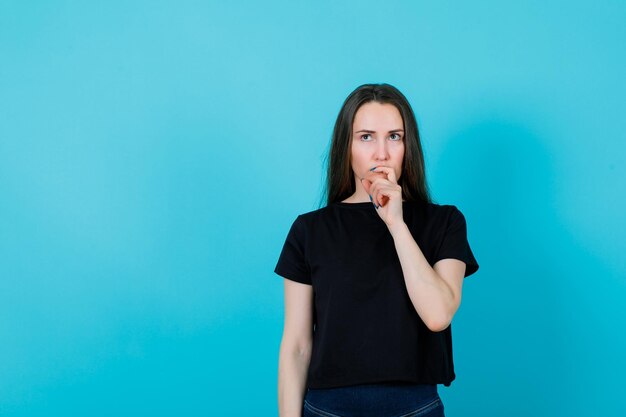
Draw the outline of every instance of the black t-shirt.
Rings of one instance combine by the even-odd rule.
[[[298,215],[290,229],[276,265],[274,272],[285,278],[313,286],[314,297],[313,316],[314,327],[312,353],[307,380],[307,388],[328,388],[369,383],[396,382],[449,385],[455,378],[452,353],[451,326],[440,332],[434,332],[427,328],[417,313],[408,295],[400,263],[391,234],[371,202],[350,203],[338,202],[317,210]],[[453,257],[466,263],[465,278],[477,271],[478,265],[468,243],[465,217],[455,206],[403,201],[403,218],[416,242],[431,266],[441,259]]]

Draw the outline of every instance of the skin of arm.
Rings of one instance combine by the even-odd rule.
[[[278,408],[280,417],[301,417],[309,366],[312,353],[313,321],[313,289],[311,285],[307,285],[285,279],[284,283],[285,317],[283,335],[280,346],[278,370]]]
[[[381,217],[386,224],[393,238],[395,247],[400,261],[407,290],[410,298],[418,314],[429,329],[434,332],[445,330],[450,324],[461,303],[462,287],[466,265],[460,260],[450,258],[439,260],[432,268],[403,220],[402,209],[402,188],[398,184],[394,170],[388,167],[378,166],[369,171],[362,183],[367,193],[372,197],[372,201]]]
[[[432,268],[411,234],[407,226],[403,221],[390,227],[390,232],[393,237],[395,246],[401,265],[405,282],[409,296],[417,312],[429,329],[435,332],[445,330],[450,324],[454,315],[460,306],[463,280],[466,266],[464,262],[456,259],[443,259],[439,261]]]

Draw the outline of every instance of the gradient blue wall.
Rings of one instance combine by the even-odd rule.
[[[297,215],[317,208],[323,179],[322,162],[337,111],[346,95],[363,82],[388,82],[402,90],[413,104],[421,129],[430,185],[439,204],[455,204],[467,215],[469,240],[482,269],[465,282],[462,306],[453,320],[456,381],[440,390],[449,416],[626,416],[623,377],[626,366],[625,298],[626,294],[625,81],[626,4],[621,1],[568,1],[382,2],[124,1],[3,1],[0,5],[0,414],[4,416],[171,416],[271,416],[277,413],[277,366],[283,316],[283,279],[272,272],[289,227]]]

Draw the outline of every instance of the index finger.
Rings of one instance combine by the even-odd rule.
[[[397,180],[396,176],[395,171],[393,168],[384,166],[376,166],[376,167],[372,169],[372,173],[383,173],[387,174],[387,179],[391,182],[395,184],[397,184]]]

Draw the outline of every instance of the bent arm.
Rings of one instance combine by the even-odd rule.
[[[411,234],[406,224],[403,222],[390,229],[401,265],[405,282],[409,296],[417,312],[429,329],[433,331],[441,331],[447,329],[460,305],[460,290],[455,287],[460,286],[458,279],[454,278],[456,283],[454,287],[441,277],[431,266]],[[463,269],[460,273],[462,283]],[[458,270],[454,275],[458,275]]]

